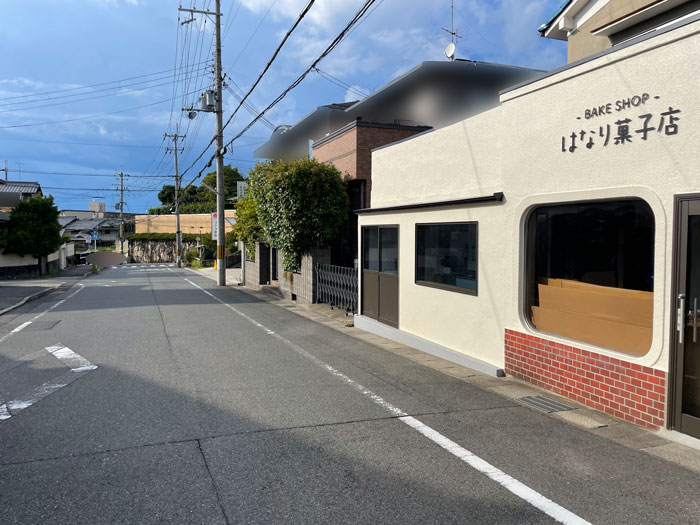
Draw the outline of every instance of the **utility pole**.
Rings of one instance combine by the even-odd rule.
[[[8,173],[7,160],[5,160],[4,163],[5,181],[8,181]]]
[[[124,222],[123,218],[124,198],[124,177],[128,177],[128,174],[124,174],[122,169],[120,167],[120,174],[119,172],[120,182],[120,197],[119,208],[120,212],[119,231],[120,249],[120,253],[123,254],[124,252]]]
[[[174,167],[175,189],[175,204],[176,226],[176,263],[178,268],[181,268],[182,242],[180,223],[179,200],[180,180],[178,168],[178,139],[184,139],[186,135],[179,136],[176,129],[176,133],[172,134],[164,134],[164,137],[173,139],[174,148],[166,148],[166,152],[172,151],[174,154]]]
[[[206,11],[179,7],[178,10],[188,12],[192,14],[196,13],[213,16],[215,23],[215,39],[216,43],[215,60],[216,124],[216,175],[217,185],[216,189],[217,201],[217,248],[216,261],[218,273],[217,284],[221,286],[226,286],[226,271],[224,255],[225,251],[225,197],[223,156],[225,152],[223,138],[222,74],[221,55],[221,23],[220,0],[215,0],[215,12]]]

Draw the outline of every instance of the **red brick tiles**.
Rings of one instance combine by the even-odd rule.
[[[639,365],[538,337],[505,329],[505,370],[507,374],[520,378],[618,418],[653,429],[664,426],[666,387],[666,372]]]

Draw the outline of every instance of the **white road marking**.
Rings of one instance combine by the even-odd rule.
[[[29,321],[22,324],[0,338],[0,343],[4,342],[10,337],[16,333],[17,333],[25,328],[33,322],[39,319],[47,313],[58,307],[66,301],[74,296],[78,293],[83,289],[84,285],[79,283],[80,288],[75,291],[65,298],[57,302],[50,307],[35,316]]]
[[[507,490],[561,523],[582,525],[590,523],[542,495],[456,443],[388,402],[381,397],[346,375],[324,362],[301,347],[277,334],[231,305],[218,298],[200,286],[185,278],[184,280],[205,293],[237,314],[282,342],[304,357],[325,369],[395,416],[401,421],[455,456],[476,470],[484,474]]]
[[[44,349],[58,359],[71,370],[53,379],[46,382],[27,393],[23,397],[12,400],[0,406],[0,421],[6,420],[51,394],[71,383],[86,373],[99,368],[83,357],[64,346],[59,344]]]

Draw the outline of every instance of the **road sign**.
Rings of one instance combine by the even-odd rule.
[[[211,216],[211,233],[212,241],[218,241],[218,219],[217,221],[218,214],[216,213],[212,213]]]
[[[91,238],[93,240],[99,240],[99,238],[98,234],[94,229]]]

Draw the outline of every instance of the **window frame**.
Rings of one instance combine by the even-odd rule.
[[[607,352],[617,354],[627,359],[642,358],[650,354],[653,347],[657,329],[656,322],[652,318],[652,339],[650,347],[644,355],[638,355],[605,346],[601,346],[564,335],[539,329],[534,324],[528,310],[533,306],[530,302],[529,296],[530,272],[528,267],[530,251],[530,220],[533,214],[541,207],[548,207],[572,205],[604,203],[621,203],[627,201],[639,201],[648,207],[653,221],[652,246],[652,270],[656,271],[657,232],[657,217],[654,208],[646,198],[638,195],[619,196],[573,200],[559,200],[538,202],[528,207],[522,214],[520,247],[521,253],[519,272],[520,286],[520,303],[518,309],[521,320],[527,328],[535,334],[558,338],[569,341],[582,348],[589,347],[599,348]],[[656,309],[657,282],[654,281],[651,291],[654,295],[654,309]],[[531,241],[536,242],[536,238]]]
[[[414,237],[414,284],[431,288],[460,293],[466,295],[478,297],[479,279],[480,272],[479,269],[479,221],[449,221],[447,222],[424,222],[415,224]],[[430,281],[419,280],[417,277],[418,267],[418,228],[421,226],[439,226],[466,225],[474,225],[476,229],[475,238],[476,268],[476,285],[474,289]]]

